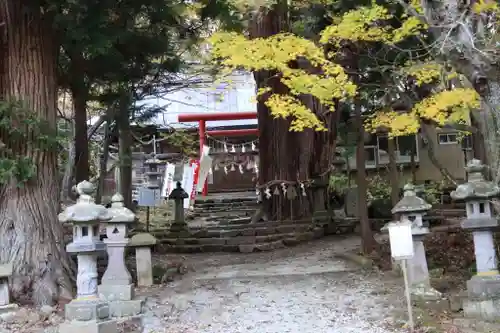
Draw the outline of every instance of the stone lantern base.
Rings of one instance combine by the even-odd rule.
[[[464,299],[463,308],[466,316],[478,318],[485,320],[496,321],[500,319],[500,275],[493,275],[491,276],[473,276],[467,283],[467,290],[468,298]]]
[[[82,333],[117,333],[118,331],[117,323],[115,321],[107,320],[106,321],[96,322],[84,322],[78,321],[66,322],[62,323],[59,327],[59,333],[77,333],[75,332]]]
[[[111,317],[123,317],[136,316],[142,314],[143,300],[128,300],[126,301],[115,301],[109,302],[110,308],[110,313]]]
[[[116,333],[118,329],[116,321],[109,319],[110,312],[110,308],[107,302],[96,299],[97,300],[73,300],[65,306],[65,313],[66,321],[59,326],[59,333]]]
[[[102,284],[98,287],[99,293],[99,297],[108,301],[109,307],[109,312],[111,317],[120,317],[133,316],[141,314],[143,304],[142,300],[134,300],[134,284],[124,285],[116,285]]]

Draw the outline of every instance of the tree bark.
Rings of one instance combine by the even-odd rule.
[[[73,139],[68,142],[68,158],[65,165],[63,177],[61,182],[60,201],[63,202],[68,202],[73,201],[72,189],[73,185],[74,166],[75,154],[75,143]]]
[[[119,110],[116,116],[116,122],[119,133],[119,176],[120,178],[118,183],[119,185],[118,192],[124,196],[124,203],[127,208],[133,209],[132,204],[132,136],[130,124],[130,117],[129,110],[130,104],[129,93],[125,90],[121,96],[119,103]]]
[[[435,154],[434,145],[432,140],[428,132],[425,124],[421,123],[421,132],[422,136],[426,139],[427,143],[427,147],[426,148],[429,159],[434,166],[439,170],[443,177],[449,181],[451,183],[456,186],[458,184],[456,180],[451,174],[440,162],[436,157]]]
[[[85,82],[85,78],[83,70],[83,57],[81,53],[76,51],[71,54],[71,64],[70,68],[71,76],[71,82],[70,86],[71,90],[75,117],[75,133],[74,137],[75,143],[75,181],[78,183],[84,180],[88,180],[90,175],[89,158],[89,149],[87,132],[88,128],[87,123],[87,108],[88,89]]]
[[[365,138],[365,133],[361,110],[361,106],[356,101],[355,110],[355,116],[358,135],[357,139],[356,156],[357,179],[358,201],[358,210],[360,222],[361,238],[362,242],[361,246],[363,254],[371,254],[375,249],[376,242],[375,241],[368,217],[367,194],[368,187],[365,163],[366,158],[365,153],[365,146],[364,142]]]
[[[44,300],[48,304],[60,297],[71,297],[71,262],[64,248],[63,229],[57,218],[59,207],[59,177],[57,163],[57,151],[45,151],[36,147],[30,142],[19,142],[15,148],[18,155],[31,157],[36,166],[36,176],[23,187],[19,189],[16,179],[2,186],[0,194],[0,263],[13,263],[14,273],[11,280],[13,297],[21,297],[26,291],[33,290],[33,300]],[[3,99],[22,100],[39,117],[55,128],[57,113],[57,90],[56,69],[58,48],[50,31],[51,23],[42,18],[38,8],[26,0],[2,0],[0,4],[0,21],[5,24],[3,55],[3,74],[1,78],[1,92]],[[33,288],[41,283],[40,270],[51,257],[61,265],[57,268],[53,267],[57,280],[47,284],[45,288]]]
[[[109,147],[111,139],[110,133],[110,121],[108,120],[105,125],[104,134],[103,149],[100,157],[99,170],[97,191],[95,200],[98,205],[102,202],[102,196],[104,192],[105,178],[107,174],[107,168],[109,153]]]
[[[396,157],[396,143],[394,138],[388,137],[388,144],[389,166],[390,179],[391,191],[391,201],[393,207],[398,203],[399,199],[399,181]]]

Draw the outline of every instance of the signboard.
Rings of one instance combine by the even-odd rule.
[[[414,256],[414,252],[411,222],[392,222],[388,224],[389,238],[390,242],[391,256],[396,260],[403,260],[410,259]]]
[[[161,194],[161,193],[160,189],[140,188],[139,187],[138,203],[139,206],[150,207],[160,206]]]
[[[405,287],[405,295],[407,303],[407,308],[409,320],[410,331],[414,333],[414,326],[410,290],[407,269],[408,260],[413,258],[414,254],[412,231],[412,223],[408,221],[402,222],[390,222],[388,225],[390,243],[391,255],[395,260],[401,260]]]

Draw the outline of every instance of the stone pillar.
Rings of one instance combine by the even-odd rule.
[[[151,252],[151,248],[155,245],[157,241],[155,237],[148,233],[141,233],[134,235],[131,239],[129,246],[135,247],[136,260],[137,280],[137,286],[149,286],[153,285],[152,262]]]
[[[174,213],[174,221],[171,226],[170,229],[171,232],[177,232],[187,230],[188,227],[184,217],[184,208],[183,201],[190,196],[182,189],[180,181],[176,183],[176,188],[172,190],[169,196],[169,200],[174,200],[175,204]]]
[[[95,204],[91,195],[94,191],[94,187],[89,181],[83,181],[76,186],[79,197],[76,204],[68,207],[59,215],[59,220],[63,223],[73,223],[73,241],[65,247],[68,253],[76,253],[78,266],[77,281],[77,297],[65,306],[65,321],[59,327],[59,333],[91,332],[96,333],[112,333],[118,331],[117,323],[110,319],[110,310],[107,302],[99,299],[97,285],[97,253],[105,251],[106,247],[99,237],[99,223],[109,221],[111,217],[104,206]]]
[[[8,279],[12,275],[13,269],[12,264],[1,264],[0,267],[0,313],[10,312],[17,309],[17,304],[10,304],[10,298],[9,283]]]
[[[136,217],[134,213],[123,205],[124,197],[120,194],[115,194],[112,198],[112,203],[107,213],[113,218],[107,222],[106,229],[107,239],[104,240],[107,246],[108,258],[108,266],[102,278],[102,282],[98,289],[100,298],[109,302],[111,317],[120,317],[137,315],[142,312],[142,300],[134,300],[134,289],[131,276],[125,264],[125,248],[129,242],[129,238],[127,238],[128,228],[128,224],[135,222]]]
[[[496,321],[500,319],[500,276],[497,267],[497,259],[493,236],[493,232],[499,225],[497,218],[492,215],[492,209],[490,199],[500,196],[500,189],[495,183],[485,180],[483,174],[485,167],[478,159],[472,159],[465,168],[468,174],[468,182],[460,185],[451,194],[452,199],[465,201],[467,217],[462,221],[461,228],[472,231],[473,236],[476,262],[477,274],[467,281],[467,296],[463,305],[465,315],[482,319]]]
[[[393,208],[391,212],[400,216],[400,221],[410,221],[412,224],[412,229],[414,252],[414,257],[408,261],[408,277],[411,289],[411,293],[415,300],[420,301],[437,301],[442,299],[441,294],[431,287],[425,250],[423,242],[425,236],[429,233],[429,229],[424,225],[422,217],[432,206],[416,195],[415,188],[411,183],[404,186],[404,196]]]

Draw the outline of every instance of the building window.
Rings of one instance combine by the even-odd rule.
[[[468,135],[464,137],[461,142],[462,146],[462,149],[465,151],[470,151],[473,149],[472,136],[470,135]]]
[[[438,135],[438,140],[439,144],[445,145],[446,144],[458,144],[457,135],[453,133],[441,133],[439,134]]]
[[[414,161],[418,162],[419,154],[417,147],[417,137],[414,135],[409,135],[405,136],[395,137],[395,157],[397,163],[410,163],[413,155]],[[378,159],[379,164],[385,164],[389,163],[388,144],[388,137],[385,135],[380,135],[377,137]]]

